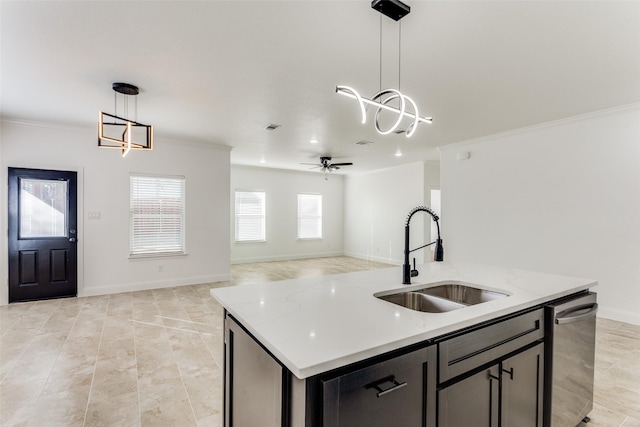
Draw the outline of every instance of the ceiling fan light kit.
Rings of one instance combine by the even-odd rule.
[[[98,147],[103,148],[121,149],[123,158],[132,150],[153,150],[153,127],[150,125],[146,125],[133,120],[128,117],[129,107],[129,101],[128,97],[139,95],[139,88],[131,84],[117,82],[112,85],[114,92],[114,104],[115,114],[110,114],[100,111],[98,122]],[[125,118],[118,116],[117,109],[117,93],[123,95],[123,102]],[[137,98],[135,98],[135,114],[137,117]]]
[[[416,131],[418,124],[423,123],[431,124],[433,120],[432,117],[421,117],[419,114],[417,104],[408,96],[401,93],[399,89],[382,89],[370,99],[362,96],[352,87],[341,85],[336,86],[336,93],[352,98],[356,100],[360,109],[361,123],[365,125],[367,118],[367,106],[373,106],[377,108],[375,115],[375,127],[379,134],[386,135],[392,133],[400,134],[404,132],[406,137],[411,137]],[[400,20],[410,12],[410,7],[398,0],[373,0],[371,7],[388,17],[396,21]],[[380,125],[380,116],[383,110],[389,111],[397,114],[397,118],[393,125],[387,129],[382,129]],[[405,117],[413,120],[405,130],[400,130],[399,127]],[[391,101],[396,101],[400,104],[398,108],[390,105]],[[400,70],[400,49],[398,62]],[[382,62],[382,53],[379,58]],[[400,84],[400,72],[398,78]]]

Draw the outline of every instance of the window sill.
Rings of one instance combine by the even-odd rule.
[[[235,240],[234,243],[238,244],[251,243],[266,243],[266,240],[243,240],[239,241]]]
[[[147,254],[141,254],[129,255],[128,260],[140,260],[160,258],[183,258],[188,256],[188,253],[151,253]]]

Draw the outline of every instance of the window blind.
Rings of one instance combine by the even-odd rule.
[[[130,255],[185,253],[185,177],[166,177],[130,175]]]
[[[298,194],[298,239],[318,239],[322,238],[322,195],[306,194]]]
[[[244,241],[265,241],[265,193],[257,191],[235,191],[235,241],[239,242]]]

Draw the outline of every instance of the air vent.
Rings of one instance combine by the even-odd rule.
[[[355,143],[357,145],[365,146],[373,144],[373,142],[371,141],[366,140],[362,140]]]
[[[267,130],[272,131],[282,126],[278,124],[276,124],[270,123],[272,124],[268,124],[265,128]]]

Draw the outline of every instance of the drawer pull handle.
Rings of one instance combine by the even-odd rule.
[[[503,372],[509,374],[511,380],[513,380],[514,376],[513,366],[508,370],[507,370],[503,368]]]
[[[377,392],[377,397],[381,397],[385,395],[401,388],[407,385],[406,381],[401,383],[396,381],[394,376],[389,376],[366,386],[367,389],[374,388]],[[393,385],[385,390],[380,386],[385,383],[390,383]]]

